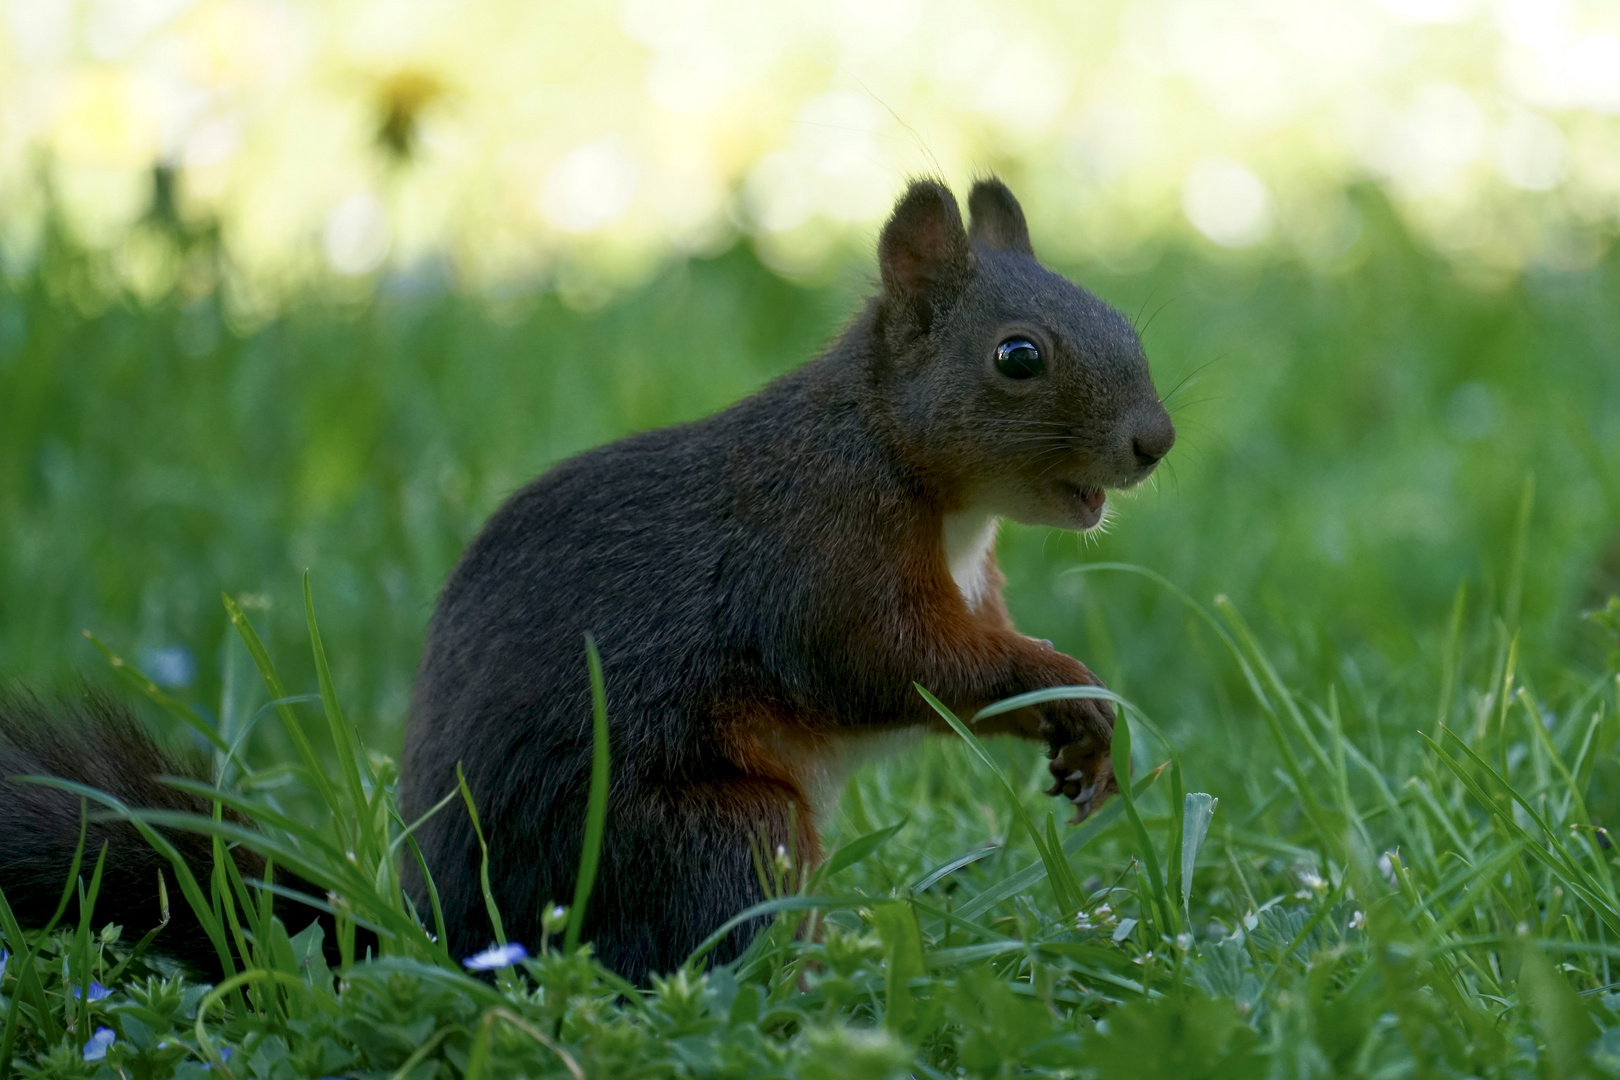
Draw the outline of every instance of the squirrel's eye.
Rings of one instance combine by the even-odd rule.
[[[1027,339],[1014,338],[1003,342],[996,348],[995,361],[996,367],[1001,374],[1012,379],[1027,379],[1040,375],[1045,368],[1038,348]]]

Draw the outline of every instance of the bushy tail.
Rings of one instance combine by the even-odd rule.
[[[131,822],[109,818],[104,808],[63,790],[15,779],[24,776],[53,776],[77,782],[110,794],[130,808],[210,814],[210,801],[158,781],[164,775],[209,780],[209,765],[200,755],[168,753],[148,734],[128,708],[100,692],[87,691],[75,699],[45,701],[24,691],[0,692],[0,887],[23,928],[44,926],[59,906],[86,816],[83,875],[86,882],[103,843],[107,848],[102,884],[93,910],[93,925],[121,924],[127,939],[139,937],[160,924],[166,915],[160,903],[160,874],[167,880],[168,920],[151,947],[210,977],[218,977],[221,959],[179,889],[170,860],[152,848]],[[196,833],[161,830],[205,888],[214,864],[212,839]],[[239,848],[232,853],[244,879],[259,877],[264,863],[259,855]],[[77,895],[69,900],[66,919],[77,921]]]

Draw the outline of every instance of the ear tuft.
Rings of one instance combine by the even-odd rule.
[[[956,200],[947,188],[933,180],[915,180],[896,205],[879,241],[879,260],[886,294],[907,304],[954,295],[965,284],[970,268],[970,248]]]
[[[1026,220],[1018,202],[1009,189],[999,179],[989,178],[975,183],[969,198],[972,240],[997,251],[1011,251],[1033,256]]]

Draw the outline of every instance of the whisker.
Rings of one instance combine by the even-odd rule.
[[[978,422],[980,423],[997,424],[1012,426],[1025,426],[1059,428],[1066,430],[1072,425],[1063,422],[1055,421],[1034,420],[1011,418],[989,418]]]
[[[1144,337],[1154,321],[1162,311],[1179,298],[1181,294],[1176,294],[1167,299],[1149,318],[1147,324],[1142,327],[1138,332],[1138,338]]]
[[[1136,313],[1131,319],[1132,330],[1137,333],[1139,339],[1142,335],[1142,331],[1140,328],[1141,315],[1156,294],[1160,287],[1161,283],[1156,282],[1153,288],[1144,300]]]
[[[1182,389],[1189,385],[1189,381],[1194,379],[1206,369],[1230,357],[1233,354],[1229,351],[1221,353],[1185,374],[1180,378],[1167,394],[1162,397],[1161,401],[1167,404],[1174,395]]]
[[[1176,403],[1176,409],[1182,410],[1190,408],[1197,405],[1215,401],[1223,400],[1231,396],[1227,394],[1214,394],[1203,398],[1180,402]]]

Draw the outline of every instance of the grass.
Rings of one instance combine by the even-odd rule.
[[[231,326],[214,296],[145,308],[106,298],[93,262],[58,244],[0,291],[0,672],[45,682],[69,672],[119,673],[176,737],[217,740],[218,798],[261,823],[258,835],[196,823],[331,888],[345,921],[381,929],[381,956],[328,972],[313,933],[275,920],[275,896],[218,873],[172,891],[250,963],[212,989],[186,982],[140,945],[149,927],[103,928],[91,915],[43,934],[5,925],[4,1034],[18,1075],[437,1076],[1163,1076],[1620,1076],[1620,902],[1605,825],[1620,820],[1620,615],[1582,619],[1620,588],[1620,415],[1615,260],[1479,289],[1417,251],[1364,191],[1365,232],[1352,258],[1332,268],[1225,260],[1168,245],[1146,272],[1069,268],[1141,321],[1184,437],[1171,471],[1097,540],[1012,528],[1000,546],[1019,623],[1097,668],[1126,716],[1114,750],[1134,789],[1076,830],[1054,819],[1033,748],[959,735],[858,774],[844,796],[824,867],[805,883],[763,859],[779,921],[740,962],[631,993],[567,943],[567,920],[525,960],[481,981],[443,952],[397,889],[410,842],[391,802],[399,718],[430,600],[459,547],[504,494],[559,456],[639,427],[702,415],[809,355],[837,326],[865,278],[809,289],[771,278],[743,252],[680,268],[596,313],[571,312],[545,296],[485,301],[385,288],[372,304],[311,300],[266,326]],[[113,669],[77,631],[86,627],[129,663]],[[69,888],[96,894],[95,851]],[[117,1036],[95,1062],[83,1046],[102,1026]]]

